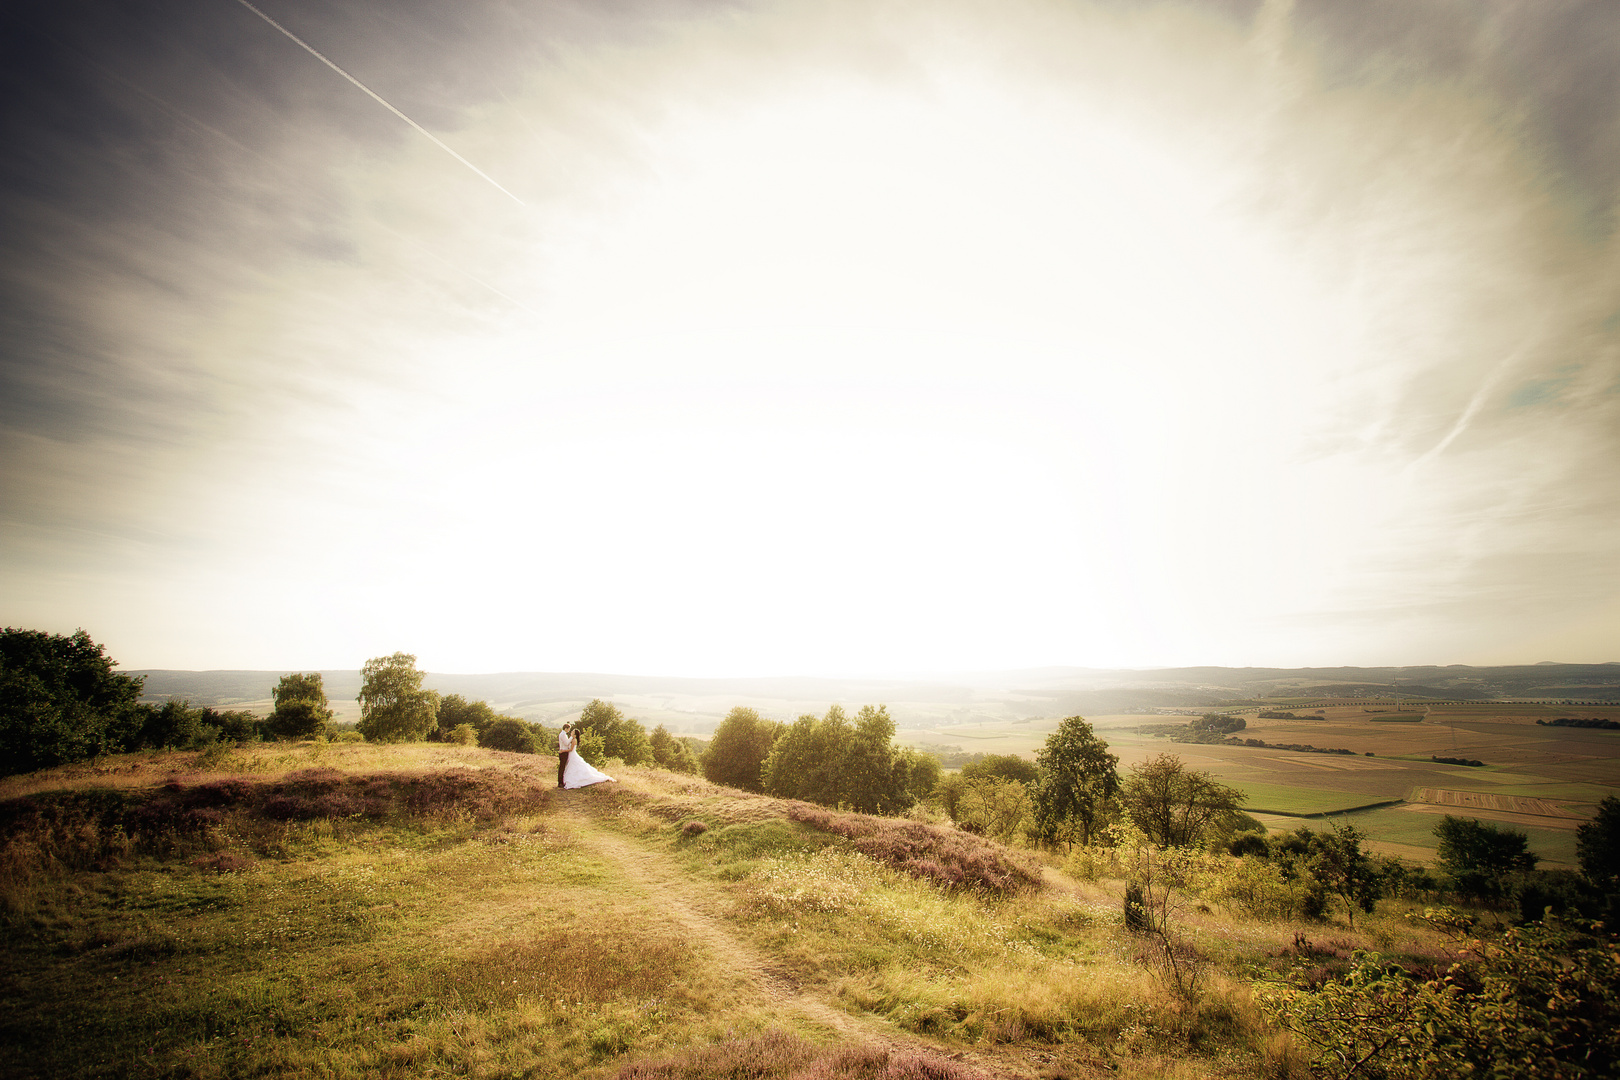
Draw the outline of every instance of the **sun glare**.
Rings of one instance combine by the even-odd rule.
[[[496,345],[505,362],[456,370],[456,394],[478,396],[482,433],[438,456],[428,489],[503,505],[528,557],[437,551],[421,564],[464,579],[468,560],[500,576],[514,559],[534,569],[505,588],[442,588],[447,623],[511,624],[510,589],[533,600],[519,609],[594,612],[537,650],[533,664],[589,666],[593,649],[639,637],[640,669],[675,668],[723,654],[737,671],[1053,662],[1119,662],[1203,634],[1203,613],[1228,615],[1248,602],[1222,585],[1256,554],[1194,523],[1246,511],[1255,472],[1281,477],[1296,425],[1279,403],[1300,401],[1299,351],[1331,352],[1337,344],[1315,338],[1325,307],[1276,242],[1242,213],[1242,172],[1117,123],[1078,100],[967,78],[926,84],[815,83],[721,104],[672,109],[610,191],[592,193],[591,210],[548,219],[521,292],[542,298],[539,314]],[[1228,433],[1261,416],[1276,441],[1251,451]],[[1283,560],[1266,555],[1276,591],[1303,590]],[[622,624],[625,610],[655,612],[643,630]],[[904,613],[905,638],[885,628],[883,612]],[[572,417],[612,417],[583,429]],[[1240,492],[1229,470],[1251,472]]]

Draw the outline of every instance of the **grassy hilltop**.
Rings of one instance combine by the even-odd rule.
[[[1121,879],[1075,880],[1057,865],[944,826],[847,814],[745,793],[655,769],[617,769],[618,784],[556,792],[552,758],[440,744],[375,745],[311,743],[136,755],[0,781],[5,936],[0,1076],[532,1076],[667,1077],[1302,1076],[1302,1051],[1262,1008],[1261,998],[1291,973],[1321,980],[1365,946],[1428,968],[1443,967],[1460,947],[1441,927],[1401,917],[1411,905],[1389,900],[1354,924],[1267,922],[1215,903],[1172,902],[1176,954],[1124,928]]]

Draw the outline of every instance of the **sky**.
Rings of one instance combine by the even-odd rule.
[[[995,0],[463,0],[62,0],[0,11],[0,622],[61,633],[82,627],[126,668],[335,669],[403,649],[433,672],[594,671],[691,676],[915,674],[1037,667],[1620,662],[1620,9],[1610,0]]]

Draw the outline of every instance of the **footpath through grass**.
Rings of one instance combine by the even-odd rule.
[[[1195,996],[1174,995],[1122,924],[1116,886],[1076,886],[1024,854],[945,828],[830,813],[651,770],[618,770],[623,782],[571,793],[550,790],[547,759],[450,749],[335,754],[268,747],[191,775],[186,754],[162,761],[173,781],[99,788],[97,774],[31,779],[22,797],[0,802],[0,929],[0,1076],[375,1076],[874,1077],[1259,1075],[1269,1032],[1248,1000],[1247,975],[1283,961],[1291,930],[1189,910],[1183,931],[1208,976]]]

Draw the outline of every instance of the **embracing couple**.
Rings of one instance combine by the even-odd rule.
[[[570,789],[579,788],[615,779],[592,767],[577,750],[580,732],[578,724],[565,724],[559,733],[558,744],[558,787]]]

